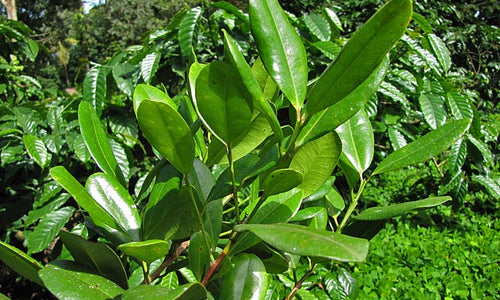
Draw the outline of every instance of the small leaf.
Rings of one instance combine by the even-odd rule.
[[[191,236],[188,251],[189,264],[194,274],[199,281],[201,281],[210,264],[210,253],[211,249],[207,249],[207,247],[202,232],[196,232]]]
[[[127,184],[115,157],[113,151],[109,142],[107,134],[102,125],[91,104],[86,102],[81,102],[78,109],[78,116],[80,127],[80,129],[86,145],[93,158],[102,171],[116,178],[123,186],[127,186]]]
[[[442,126],[435,130],[428,133],[420,138],[400,149],[392,153],[383,160],[373,172],[371,176],[401,168],[424,161],[441,153],[458,140],[470,126],[470,119],[463,119],[450,122]]]
[[[421,200],[413,201],[381,207],[375,207],[369,208],[363,211],[358,215],[353,217],[354,219],[362,221],[377,221],[390,219],[397,216],[401,215],[413,210],[429,208],[437,206],[451,200],[451,197],[447,196],[440,197],[432,197]]]
[[[65,247],[69,250],[75,261],[83,265],[85,265],[97,271],[100,275],[113,281],[123,288],[127,288],[128,286],[126,273],[123,265],[117,254],[105,243],[98,243],[89,241],[77,235],[64,231],[60,231],[60,237]]]
[[[169,251],[170,245],[167,241],[163,240],[147,240],[145,241],[135,242],[131,242],[124,244],[118,245],[118,250],[122,251],[127,255],[138,259],[145,262],[149,265],[154,261],[167,255]]]
[[[49,213],[41,219],[40,223],[37,225],[27,241],[27,246],[30,253],[37,253],[47,248],[54,239],[58,234],[60,229],[66,224],[73,215],[75,208],[68,206],[55,211]]]
[[[23,141],[25,145],[27,151],[30,157],[43,169],[49,166],[51,159],[51,155],[48,151],[43,141],[39,138],[33,135],[23,135]]]
[[[293,27],[289,22],[285,13],[281,8],[277,0],[250,0],[249,5],[249,11],[251,28],[253,36],[257,43],[257,47],[263,63],[269,73],[296,110],[299,110],[303,104],[306,96],[308,71],[307,61],[305,49],[299,36]]]
[[[305,25],[306,25],[309,30],[315,37],[321,41],[329,41],[331,33],[330,26],[327,20],[326,20],[320,15],[312,13],[313,14],[307,14],[303,17]]]
[[[198,25],[203,11],[201,7],[195,7],[188,11],[188,12],[184,18],[179,26],[179,31],[178,36],[182,55],[185,57],[191,57],[192,53],[191,49],[195,48],[196,42],[195,37],[196,39]]]
[[[214,7],[223,9],[227,12],[232,14],[239,18],[241,21],[248,25],[249,25],[249,17],[238,9],[237,7],[230,3],[225,1],[217,1],[219,2],[215,2],[211,5]]]
[[[86,272],[84,268],[76,268],[74,267],[65,269],[55,265],[47,265],[45,268],[39,271],[39,276],[43,281],[48,290],[60,299],[100,300],[111,299],[123,292],[123,289],[111,281],[100,276]]]
[[[500,186],[497,181],[493,179],[489,176],[479,175],[474,175],[473,177],[472,175],[472,180],[479,183],[484,186],[487,190],[494,198],[499,199],[500,199]]]
[[[138,122],[143,133],[146,138],[159,152],[183,174],[187,174],[193,165],[194,157],[194,144],[190,129],[180,114],[167,104],[160,102],[147,100],[143,100],[140,104],[137,113]]]
[[[335,26],[339,31],[343,31],[342,24],[336,13],[332,10],[327,7],[323,9],[324,10],[329,19]]]
[[[444,124],[446,120],[446,113],[444,105],[444,98],[438,95],[432,94],[421,94],[419,98],[419,103],[425,119],[431,128],[436,129]]]
[[[303,178],[302,173],[292,169],[279,169],[272,172],[266,176],[263,182],[263,187],[266,195],[269,196],[285,192],[297,186],[302,182]]]
[[[434,34],[430,33],[430,34],[426,35],[428,41],[431,47],[433,52],[442,68],[445,73],[448,72],[451,66],[451,61],[450,52],[446,46],[446,44],[438,37]]]
[[[267,275],[265,267],[261,260],[256,255],[244,253],[237,256],[231,259],[231,270],[223,277],[220,300],[225,300],[240,299],[245,300],[250,299],[252,300],[265,299],[266,293],[269,283],[268,275]]]
[[[407,142],[405,138],[401,132],[396,128],[391,126],[387,130],[388,136],[391,143],[393,149],[396,150],[402,148],[407,145]]]
[[[368,241],[364,239],[356,238],[336,233],[330,231],[314,229],[298,225],[282,223],[274,224],[242,224],[234,226],[234,230],[238,232],[245,231],[249,231],[253,233],[270,245],[280,250],[294,254],[305,256],[320,257],[347,262],[361,262],[365,259],[368,252]]]
[[[91,104],[97,111],[101,112],[104,107],[104,103],[106,95],[106,76],[103,67],[98,64],[90,69],[85,77],[83,84],[83,100]]]
[[[140,64],[141,68],[141,75],[146,83],[149,84],[154,76],[158,68],[159,62],[161,57],[160,53],[156,52],[154,52],[145,56],[143,60],[142,60]]]
[[[12,269],[20,275],[28,279],[41,286],[45,286],[38,275],[38,271],[44,267],[40,263],[25,253],[18,249],[0,240],[0,260],[6,265]]]

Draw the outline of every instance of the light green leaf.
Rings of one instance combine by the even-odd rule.
[[[303,176],[303,182],[296,188],[298,188],[304,191],[304,198],[310,195],[323,185],[323,184],[330,176],[336,166],[342,150],[342,145],[339,137],[335,132],[330,132],[319,138],[306,143],[299,148],[297,150],[293,157],[289,168],[300,172]]]
[[[44,267],[40,263],[20,250],[0,240],[0,260],[6,265],[12,269],[20,275],[32,281],[41,286],[45,286],[42,281],[38,275],[38,271]]]
[[[298,225],[282,223],[275,224],[242,224],[234,226],[234,230],[238,232],[245,231],[249,231],[256,235],[265,242],[278,249],[293,254],[305,256],[320,257],[347,262],[361,262],[365,259],[368,252],[368,240],[357,238],[335,233],[330,231],[314,229]]]
[[[343,31],[342,23],[335,12],[327,7],[323,9],[329,19],[335,26],[339,31]]]
[[[42,170],[49,166],[51,161],[51,154],[48,152],[43,140],[42,140],[36,136],[32,135],[24,135],[23,140],[25,147],[29,155],[42,169]]]
[[[500,186],[497,181],[493,179],[489,176],[481,175],[472,175],[472,180],[479,183],[484,186],[487,190],[494,198],[499,199],[500,199]]]
[[[177,106],[169,96],[169,95],[157,88],[152,86],[143,84],[138,84],[134,91],[133,100],[133,105],[135,113],[137,114],[137,111],[142,100],[149,100],[153,101],[164,102],[173,108],[177,110]]]
[[[332,60],[334,60],[336,56],[340,53],[341,47],[338,45],[332,42],[328,41],[320,41],[312,44],[312,46],[313,46],[319,50],[327,57]]]
[[[229,272],[225,274],[222,281],[221,293],[220,300],[229,300],[238,299],[245,300],[250,299],[252,300],[265,299],[266,293],[269,283],[269,279],[264,265],[260,259],[256,255],[252,254],[243,253],[231,259],[231,268]]]
[[[44,216],[34,230],[27,241],[27,246],[30,253],[37,253],[46,249],[58,234],[60,229],[66,224],[73,215],[75,208],[68,206],[55,211],[51,212]]]
[[[104,103],[106,95],[106,76],[103,67],[98,64],[90,69],[85,77],[83,84],[83,100],[91,104],[97,111],[101,112],[104,107]]]
[[[156,240],[150,240],[135,242],[131,242],[124,244],[118,245],[118,250],[122,251],[127,255],[138,259],[145,262],[149,265],[154,261],[167,255],[169,251],[170,245],[167,241],[163,240]]]
[[[450,109],[452,113],[457,119],[468,118],[473,118],[474,113],[471,105],[468,99],[461,94],[456,89],[446,95],[447,104]]]
[[[196,39],[198,24],[200,20],[203,11],[201,7],[194,7],[188,12],[182,21],[179,27],[179,31],[178,36],[182,55],[185,57],[190,57],[193,55],[191,49],[195,47],[196,43]]]
[[[265,177],[262,184],[266,195],[269,196],[285,192],[297,186],[302,182],[303,178],[302,173],[292,169],[279,169],[272,172]]]
[[[91,104],[86,102],[81,102],[78,109],[78,116],[80,127],[80,129],[86,145],[94,160],[103,172],[114,177],[125,187],[127,186],[125,179],[116,159],[112,148],[109,142],[107,134],[100,121]]]
[[[157,52],[152,52],[144,57],[140,64],[141,68],[141,75],[145,82],[148,84],[150,83],[155,74],[158,69],[159,63],[161,56],[161,54]]]
[[[448,163],[450,164],[449,168],[453,174],[454,173],[459,172],[464,164],[466,159],[467,153],[467,144],[465,140],[463,139],[459,139],[456,143],[451,146],[450,153],[448,157]]]
[[[163,156],[183,174],[187,174],[193,165],[194,157],[194,144],[190,129],[184,120],[177,111],[165,103],[161,102],[146,100],[142,100],[137,111],[137,116],[139,124],[144,136],[153,146]]]
[[[425,135],[402,148],[392,153],[383,160],[374,171],[372,175],[379,174],[401,168],[424,161],[441,153],[458,140],[466,131],[470,125],[470,119],[464,119],[460,120],[452,121]]]
[[[305,49],[300,38],[294,28],[289,22],[285,13],[281,8],[277,0],[250,0],[249,5],[249,11],[251,28],[253,36],[257,43],[257,47],[263,63],[271,77],[272,77],[296,110],[300,110],[304,102],[307,90],[308,70],[306,54]]]
[[[327,20],[322,17],[322,16],[317,14],[311,13],[312,14],[307,14],[303,16],[304,22],[311,34],[321,41],[329,41],[331,33],[330,26]]]
[[[403,34],[411,18],[412,12],[412,5],[411,0],[392,0],[384,5],[380,10],[367,21],[363,27],[356,31],[343,48],[341,52],[333,63],[321,76],[308,93],[307,112],[312,115],[336,103],[348,95],[368,77],[380,64],[386,55]]]
[[[190,266],[194,274],[199,281],[201,281],[209,266],[210,262],[210,253],[211,249],[207,249],[204,237],[202,232],[197,232],[192,235],[190,239],[190,243],[188,249],[188,257]]]
[[[203,300],[207,299],[207,294],[205,288],[202,284],[198,283],[189,283],[174,289],[169,289],[165,287],[161,286],[149,285],[142,285],[128,290],[121,294],[119,300],[149,300],[153,299],[172,300]]]
[[[373,221],[386,220],[406,213],[413,210],[420,209],[435,207],[453,199],[448,196],[443,196],[441,197],[432,197],[420,200],[396,204],[383,207],[372,207],[362,211],[359,215],[353,217],[354,219],[362,221]]]
[[[75,261],[83,265],[85,265],[97,271],[100,275],[113,281],[123,288],[127,288],[128,286],[126,273],[123,265],[117,254],[105,243],[98,243],[89,241],[75,234],[64,231],[60,231],[60,237],[65,247],[69,250]]]
[[[387,129],[388,136],[391,143],[392,148],[395,150],[402,148],[407,145],[407,142],[405,138],[401,132],[396,128],[392,126]]]
[[[425,119],[431,128],[436,129],[444,124],[446,120],[446,113],[444,105],[444,98],[441,96],[433,94],[421,94],[419,98],[419,103]]]

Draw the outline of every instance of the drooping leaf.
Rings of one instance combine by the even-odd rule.
[[[0,240],[0,260],[6,265],[12,269],[20,275],[36,283],[41,286],[45,286],[38,275],[38,271],[44,267],[40,263],[25,253],[11,245],[8,244]]]
[[[138,259],[145,262],[149,265],[154,261],[167,255],[169,251],[170,245],[167,241],[163,240],[148,240],[136,242],[131,242],[124,244],[119,245],[118,249],[127,255]]]
[[[406,97],[406,95],[393,85],[390,83],[385,81],[381,83],[380,87],[379,92],[390,99],[395,103],[397,103],[402,106],[405,110],[409,110],[410,108],[410,103]]]
[[[470,126],[470,119],[464,119],[460,120],[452,121],[428,133],[420,138],[400,149],[392,153],[383,160],[374,171],[371,175],[374,175],[402,168],[407,166],[421,162],[439,154],[448,148],[460,138]]]
[[[450,170],[454,173],[459,172],[463,165],[464,165],[467,154],[467,144],[465,140],[463,139],[459,139],[456,143],[451,146],[450,153],[448,157],[449,162],[450,166]]]
[[[39,275],[48,290],[60,299],[77,299],[86,300],[111,299],[123,292],[123,289],[111,281],[103,277],[85,271],[85,269],[76,267],[70,264],[64,268],[51,264],[50,264],[39,271]]]
[[[411,18],[412,12],[412,5],[411,0],[393,0],[387,3],[360,28],[353,35],[345,45],[333,64],[323,73],[308,93],[307,112],[312,115],[336,103],[345,97],[365,80],[380,64],[386,55],[403,34]]]
[[[274,224],[242,224],[234,226],[234,230],[238,232],[243,231],[249,231],[256,235],[265,242],[274,247],[280,250],[299,255],[305,256],[320,257],[347,262],[360,262],[364,260],[368,252],[368,241],[364,239],[356,238],[336,233],[330,231],[314,229],[298,225],[282,223]]]
[[[99,112],[101,112],[103,108],[106,95],[106,76],[103,67],[98,64],[90,69],[85,77],[83,84],[83,100],[89,103]]]
[[[278,0],[251,0],[249,3],[249,9],[250,21],[252,33],[257,43],[257,47],[262,61],[268,72],[280,88],[283,93],[289,100],[295,109],[299,111],[303,104],[306,96],[308,69],[305,49],[300,38],[295,30],[288,20],[286,15],[279,5]]]
[[[32,135],[24,135],[23,140],[25,147],[30,157],[43,169],[49,166],[51,159],[51,154],[48,152],[43,140],[42,140],[36,136]]]
[[[103,172],[116,178],[124,187],[127,186],[125,179],[116,159],[113,151],[109,142],[107,134],[102,125],[95,111],[90,103],[85,102],[81,102],[78,109],[78,116],[80,127],[80,129],[86,145],[94,160]]]
[[[155,148],[163,156],[181,172],[186,175],[193,166],[194,156],[194,144],[190,129],[180,114],[166,103],[148,100],[142,100],[137,111],[137,116],[140,127],[145,137]]]
[[[130,167],[128,157],[126,151],[121,143],[113,139],[109,139],[109,142],[112,150],[117,161],[119,167],[123,175],[126,178],[127,182],[130,176]]]
[[[303,182],[296,188],[298,188],[304,191],[304,198],[310,195],[323,185],[324,182],[329,178],[335,167],[341,154],[342,148],[341,140],[337,134],[333,132],[330,132],[319,138],[306,143],[299,148],[297,150],[293,157],[289,168],[300,172],[303,176]]]
[[[149,84],[154,76],[158,68],[160,59],[161,57],[160,53],[156,52],[152,52],[144,57],[140,64],[141,66],[141,75],[144,80],[147,84]]]
[[[60,231],[60,236],[63,243],[70,252],[76,262],[89,267],[97,271],[100,275],[113,281],[123,288],[127,288],[128,286],[126,273],[123,265],[117,254],[105,243],[98,243],[89,241],[75,234],[64,231]]]
[[[425,119],[431,128],[436,129],[444,124],[446,120],[446,113],[444,105],[444,98],[438,95],[432,94],[424,94],[426,93],[420,95],[419,99],[419,103]]]
[[[266,293],[269,283],[269,281],[265,266],[262,262],[256,255],[252,254],[243,253],[231,259],[231,270],[223,277],[220,300],[245,299],[249,299],[254,300],[265,299]]]
[[[190,10],[187,13],[179,26],[179,31],[178,36],[182,55],[185,57],[191,57],[192,53],[191,48],[196,46],[196,37],[198,29],[200,19],[203,11],[201,7],[195,7]]]
[[[330,26],[327,20],[320,15],[318,14],[310,13],[312,14],[308,14],[304,15],[304,22],[306,25],[308,29],[315,37],[321,41],[329,41],[331,33]]]
[[[482,156],[483,160],[489,164],[491,166],[495,165],[494,164],[493,159],[493,155],[489,148],[487,144],[470,134],[467,135],[467,140],[469,141],[478,149]]]
[[[386,220],[406,213],[413,210],[420,209],[435,207],[444,203],[451,200],[451,197],[447,196],[442,196],[440,197],[432,197],[421,200],[407,202],[403,203],[395,204],[383,207],[372,207],[362,211],[359,215],[353,217],[354,219],[362,221],[373,221]]]
[[[75,208],[68,206],[55,211],[51,212],[42,218],[39,224],[37,225],[27,241],[27,246],[30,253],[37,253],[46,249],[58,234],[60,229],[66,224],[73,215]]]

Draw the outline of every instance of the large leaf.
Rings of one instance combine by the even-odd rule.
[[[133,105],[135,113],[137,114],[137,111],[142,100],[149,100],[153,101],[164,102],[171,106],[171,107],[176,108],[177,106],[169,96],[169,95],[157,88],[152,86],[143,84],[138,84],[134,91],[133,98]]]
[[[89,241],[77,235],[64,231],[60,231],[60,238],[73,257],[75,261],[83,265],[85,265],[97,271],[100,275],[113,281],[123,288],[127,288],[128,286],[126,273],[123,265],[117,254],[105,243],[98,243]]]
[[[470,123],[470,119],[463,119],[450,122],[429,133],[400,149],[392,153],[383,160],[374,171],[372,175],[383,173],[401,168],[424,161],[441,153],[455,143],[466,131],[469,127]]]
[[[266,195],[273,195],[285,192],[297,186],[302,182],[303,178],[302,173],[292,169],[279,169],[272,172],[265,177],[262,184]]]
[[[348,95],[368,77],[380,64],[386,55],[403,34],[411,18],[412,12],[412,5],[411,0],[392,0],[386,4],[374,15],[369,19],[363,27],[356,31],[343,48],[341,52],[333,63],[320,77],[308,93],[307,112],[312,115],[336,103]]]
[[[27,245],[30,253],[36,253],[46,249],[58,234],[60,229],[66,224],[73,215],[74,209],[73,207],[67,206],[56,211],[52,211],[42,218],[39,224],[37,225],[27,241]]]
[[[250,299],[252,300],[265,299],[267,290],[269,283],[268,277],[265,266],[262,262],[256,255],[252,254],[243,253],[231,259],[231,268],[229,272],[225,274],[223,278],[220,299],[223,300],[241,299],[243,300]]]
[[[42,281],[38,275],[38,271],[44,267],[37,261],[20,250],[0,240],[0,260],[6,265],[22,276],[42,286],[44,285]]]
[[[256,235],[265,242],[278,249],[293,254],[305,256],[320,257],[347,262],[361,262],[365,259],[368,252],[368,241],[364,239],[356,238],[336,233],[330,231],[314,229],[298,225],[282,223],[274,224],[243,224],[234,226],[234,230],[238,232],[243,231],[249,231]]]
[[[315,37],[321,41],[329,41],[331,33],[330,26],[327,20],[321,16],[322,15],[311,13],[313,14],[308,14],[303,17],[304,21],[304,22],[309,30]]]
[[[421,200],[413,201],[391,205],[383,207],[375,207],[369,208],[363,211],[358,215],[353,217],[354,219],[362,221],[373,221],[386,220],[406,213],[413,210],[429,208],[437,206],[451,200],[451,197],[447,196],[440,197],[432,197]]]
[[[86,184],[86,188],[96,203],[110,215],[119,228],[114,228],[127,234],[131,241],[139,241],[140,239],[141,220],[133,200],[126,189],[118,183],[114,177],[101,173],[95,173],[89,177]]]
[[[200,117],[211,132],[227,145],[234,146],[239,137],[246,133],[251,122],[253,111],[253,104],[252,97],[241,80],[236,69],[227,64],[216,61],[202,69],[197,77],[195,87],[195,99]]]
[[[444,124],[446,120],[446,113],[444,105],[444,98],[441,96],[433,94],[421,94],[419,98],[419,103],[425,119],[431,128],[436,129]]]
[[[137,111],[137,116],[140,127],[145,137],[153,146],[163,156],[183,174],[187,174],[193,165],[194,157],[194,144],[189,127],[177,111],[166,103],[147,100],[142,100]]]
[[[194,7],[188,12],[182,21],[179,27],[179,31],[178,36],[182,55],[185,57],[191,57],[192,53],[191,49],[196,45],[196,40],[195,40],[197,33],[198,24],[201,17],[203,11],[201,7]]]
[[[36,136],[32,135],[24,135],[23,140],[25,147],[30,157],[43,169],[49,166],[51,159],[51,154],[48,152],[43,140],[42,140]]]
[[[131,242],[124,244],[119,245],[118,249],[127,255],[138,259],[145,262],[149,265],[154,261],[167,255],[169,251],[170,245],[167,241],[163,240],[148,240],[144,241],[136,242]]]
[[[336,166],[341,153],[342,145],[338,135],[333,132],[331,132],[319,138],[302,145],[295,153],[290,164],[290,168],[300,172],[303,176],[303,182],[296,188],[298,188],[304,191],[304,198],[310,195],[323,185],[323,184],[330,176]]]
[[[289,100],[296,110],[300,110],[304,102],[307,90],[308,70],[306,54],[305,49],[300,38],[294,28],[289,22],[285,13],[281,8],[277,0],[250,0],[249,5],[249,9],[250,21],[252,33],[257,43],[257,47],[262,61],[268,72],[278,85],[284,94]]]
[[[83,84],[83,100],[91,104],[97,111],[101,112],[103,108],[106,95],[106,77],[105,72],[102,66],[96,65],[90,69],[85,77]]]
[[[126,291],[118,297],[119,300],[149,300],[153,299],[172,300],[203,300],[207,299],[206,291],[203,285],[199,283],[189,283],[178,287],[174,289],[169,289],[165,287],[161,286],[149,285],[142,285]]]
[[[127,186],[124,176],[114,155],[114,153],[109,142],[107,134],[102,125],[95,111],[90,103],[85,102],[81,102],[78,109],[78,116],[80,127],[80,129],[86,145],[94,160],[103,172],[115,177],[123,186]]]
[[[75,299],[86,300],[111,299],[123,292],[123,289],[111,281],[105,278],[87,271],[83,268],[79,268],[71,264],[67,264],[64,268],[51,264],[39,271],[39,275],[47,288],[52,293],[59,299]]]

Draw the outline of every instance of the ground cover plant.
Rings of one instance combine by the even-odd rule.
[[[346,264],[366,260],[369,242],[390,218],[413,211],[432,207],[451,201],[448,192],[463,195],[464,167],[469,156],[464,139],[480,148],[481,167],[491,168],[496,161],[487,159],[489,151],[471,99],[461,96],[449,80],[450,58],[442,41],[429,30],[423,17],[407,27],[413,15],[411,1],[394,0],[385,5],[348,40],[340,37],[342,26],[331,9],[297,18],[282,11],[276,1],[250,1],[248,16],[226,2],[214,3],[215,11],[206,19],[200,6],[180,11],[166,28],[151,33],[143,44],[116,53],[108,62],[91,66],[82,85],[82,99],[70,98],[69,103],[50,102],[60,110],[50,113],[66,116],[58,126],[36,122],[44,134],[30,137],[17,117],[23,104],[4,106],[12,117],[4,119],[4,126],[21,127],[16,131],[3,131],[7,150],[15,142],[27,162],[39,164],[44,189],[29,223],[23,218],[12,232],[24,226],[24,241],[30,255],[53,249],[42,264],[7,243],[1,242],[1,258],[8,266],[60,298],[124,298],[151,297],[232,299],[253,296],[264,299],[301,297],[334,298],[354,297],[360,289]],[[428,195],[409,193],[401,204],[392,199],[369,209],[363,198],[386,174],[417,164],[417,177],[432,184]],[[45,137],[57,134],[61,147],[52,151]],[[489,172],[481,177],[494,195],[496,188]],[[429,168],[442,175],[438,181],[428,173]],[[370,294],[368,281],[361,292]],[[62,153],[77,163],[68,164]],[[82,135],[70,132],[79,126]],[[424,126],[408,126],[416,120]]]

